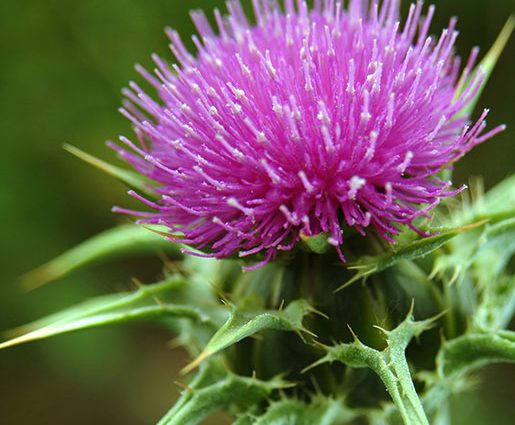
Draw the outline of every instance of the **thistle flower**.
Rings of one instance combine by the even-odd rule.
[[[167,30],[171,49],[180,64],[170,65],[154,54],[155,74],[136,68],[157,91],[160,100],[151,99],[135,82],[124,93],[128,100],[121,112],[134,124],[139,144],[120,138],[133,152],[115,146],[120,155],[153,181],[160,199],[156,203],[131,193],[152,208],[154,212],[119,211],[139,215],[144,223],[161,224],[183,236],[174,238],[209,252],[205,255],[223,258],[235,254],[243,257],[262,252],[267,262],[282,250],[291,250],[301,237],[328,233],[328,242],[341,252],[343,228],[350,227],[363,234],[369,227],[390,242],[404,224],[416,229],[412,222],[438,205],[441,199],[458,193],[439,175],[470,149],[502,130],[502,126],[484,134],[486,109],[475,124],[470,124],[465,108],[474,100],[484,77],[482,71],[473,71],[478,52],[475,48],[462,70],[452,48],[457,36],[454,18],[437,39],[427,35],[434,10],[432,6],[422,18],[422,2],[412,5],[405,23],[399,24],[399,0],[371,1],[351,0],[347,10],[339,0],[317,0],[312,10],[301,0],[270,1],[252,0],[257,23],[250,25],[238,0],[227,2],[229,14],[225,19],[215,10],[218,31],[212,29],[202,11],[191,14],[201,38],[192,37],[199,54],[191,56],[175,31]]]

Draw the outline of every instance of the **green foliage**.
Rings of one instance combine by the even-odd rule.
[[[268,397],[272,392],[283,388],[287,385],[282,379],[278,378],[262,381],[253,377],[249,378],[238,376],[224,370],[216,363],[208,363],[199,373],[193,381],[182,393],[180,398],[171,410],[159,421],[158,425],[191,425],[198,424],[211,413],[219,409],[228,409],[232,406],[236,406],[243,411],[250,408]]]
[[[214,354],[240,341],[245,338],[267,329],[296,332],[301,336],[301,332],[308,332],[303,326],[302,322],[304,317],[313,310],[305,300],[298,300],[289,304],[284,311],[251,312],[246,309],[240,309],[233,306],[230,317],[227,321],[213,336],[200,355],[189,365],[183,370],[187,372],[191,371],[203,361]]]
[[[139,320],[157,319],[163,317],[174,317],[187,318],[200,323],[209,323],[210,319],[198,306],[173,304],[163,301],[172,295],[176,289],[186,284],[182,277],[176,277],[155,285],[140,287],[137,292],[104,296],[84,303],[17,329],[11,332],[22,335],[0,344],[0,349],[27,342],[85,329]]]
[[[49,282],[56,280],[76,270],[88,265],[114,257],[158,252],[162,250],[171,255],[180,256],[180,246],[170,243],[157,233],[164,229],[154,225],[151,230],[135,225],[125,225],[108,230],[89,239],[42,266],[24,276],[21,282],[26,289],[34,289]]]
[[[452,239],[464,232],[473,228],[483,223],[478,224],[465,227],[448,230],[434,236],[423,239],[419,239],[408,243],[398,247],[393,251],[370,257],[365,257],[361,259],[355,264],[350,266],[351,269],[359,271],[354,276],[337,289],[340,290],[351,284],[367,277],[381,272],[404,260],[413,260],[425,257],[436,250],[440,248]]]
[[[273,403],[264,414],[258,417],[253,417],[249,415],[242,417],[236,425],[252,424],[255,425],[310,425],[314,424],[321,425],[334,425],[347,423],[358,416],[357,412],[345,407],[341,401],[323,397],[317,397],[308,404],[296,399],[284,399]]]
[[[484,79],[473,101],[469,102],[469,103],[462,113],[468,115],[472,113],[500,57],[515,27],[515,17],[511,15],[492,47],[479,64],[476,70],[481,70],[484,74]],[[466,81],[461,80],[457,92],[457,96],[460,94],[464,87]]]
[[[148,243],[134,244],[131,249],[101,251],[88,247],[38,276],[27,276],[24,282],[28,288],[76,270],[78,279],[28,296],[20,303],[12,281],[31,265],[95,228],[108,228],[114,219],[106,212],[111,205],[126,199],[121,188],[72,160],[58,148],[64,139],[108,157],[100,142],[107,136],[127,131],[126,122],[115,112],[120,100],[119,88],[134,76],[130,68],[135,60],[143,60],[148,70],[154,66],[148,54],[150,45],[160,54],[168,54],[163,29],[167,24],[188,35],[193,29],[186,10],[200,7],[208,11],[224,5],[225,0],[205,0],[133,2],[12,1],[1,2],[0,19],[6,34],[2,70],[3,127],[4,160],[0,168],[3,250],[2,327],[11,326],[14,320],[28,320],[71,296],[79,299],[99,288],[81,268],[107,258],[108,251],[117,256],[151,254],[164,250],[178,260],[180,246],[166,242],[161,237],[131,225],[134,231],[154,239]],[[465,391],[478,380],[470,381],[466,369],[445,379],[437,375],[433,361],[448,323],[454,323],[458,333],[446,336],[448,344],[467,334],[497,333],[509,325],[515,301],[513,263],[505,268],[496,256],[507,254],[501,241],[495,249],[482,249],[478,256],[464,249],[480,246],[484,229],[502,219],[515,216],[515,175],[453,216],[455,220],[440,225],[450,228],[491,219],[487,225],[459,235],[424,257],[400,262],[332,296],[333,288],[351,277],[346,268],[335,271],[325,261],[323,269],[308,265],[320,279],[315,283],[328,289],[330,300],[342,305],[338,315],[317,297],[310,297],[309,287],[281,263],[240,277],[239,266],[226,261],[216,267],[210,260],[180,260],[184,283],[167,298],[172,303],[192,305],[216,322],[216,327],[196,320],[156,315],[193,357],[198,355],[231,312],[217,300],[222,297],[241,308],[241,299],[253,293],[266,298],[268,288],[275,289],[263,309],[274,309],[284,296],[287,304],[300,295],[289,297],[285,287],[301,286],[307,290],[301,294],[314,306],[330,315],[330,321],[307,316],[303,323],[327,344],[345,339],[332,328],[345,329],[350,315],[360,314],[362,322],[394,329],[396,309],[406,313],[405,303],[415,298],[415,318],[425,318],[445,309],[447,313],[437,324],[437,329],[427,331],[408,348],[407,358],[426,412],[433,425],[450,425],[448,402],[451,394]],[[137,361],[141,348],[120,353],[122,333],[98,350],[94,343],[86,350],[79,343],[51,359],[67,339],[40,349],[0,352],[4,393],[0,423],[119,423],[150,422],[134,412],[156,408],[157,400],[141,378],[154,361]],[[275,390],[253,406],[241,406],[244,412],[231,411],[245,423],[326,424],[327,411],[339,410],[335,424],[399,424],[398,419],[389,419],[393,406],[383,400],[364,405],[345,404],[350,385],[372,395],[378,391],[368,378],[367,368],[341,372],[341,363],[321,366],[303,375],[296,374],[291,357],[313,362],[305,352],[296,351],[284,361],[284,371],[300,382],[298,388]],[[511,2],[466,1],[436,1],[440,18],[455,13],[458,7],[466,5],[465,19],[460,18],[461,34],[462,46],[486,43],[495,37],[495,24],[514,8]],[[469,172],[485,172],[488,184],[513,171],[513,130],[509,130],[457,168],[461,180]],[[266,349],[274,361],[296,346],[291,339],[320,356],[317,348],[304,343],[292,332],[260,331],[253,339],[247,338],[206,361],[221,360],[232,354],[257,362],[261,359],[255,346]],[[505,54],[500,72],[488,79],[492,86],[484,103],[502,105],[489,123],[505,122],[513,129],[514,105],[509,96],[515,54]],[[74,357],[80,350],[91,371],[89,382],[101,387],[102,398],[88,397],[76,373],[68,373],[62,359]],[[481,412],[466,399],[460,424],[511,424],[510,418],[502,420],[498,403],[494,412]],[[121,356],[118,366],[124,368],[130,358],[141,370],[124,369],[125,380],[112,370],[105,372],[93,358]],[[467,294],[475,305],[465,318],[456,307]],[[226,377],[235,366],[229,358],[210,384]],[[479,395],[483,405],[501,392],[503,383],[496,383],[497,390]],[[430,275],[438,259],[453,255],[437,273]],[[58,366],[60,372],[49,389],[42,377],[54,375]],[[369,344],[364,328],[353,326],[362,340]],[[353,261],[378,251],[357,251]],[[171,373],[163,369],[159,378],[168,383]],[[59,393],[68,374],[69,393]],[[398,297],[385,288],[398,285]],[[351,373],[356,379],[340,386]],[[312,395],[322,393],[341,394],[334,397]],[[310,382],[317,381],[322,387],[318,392]],[[323,385],[332,375],[335,385]],[[185,37],[186,47],[193,47],[189,37]],[[337,279],[326,278],[330,269]],[[26,407],[32,399],[38,402],[31,408]],[[384,324],[383,314],[393,321]],[[94,342],[96,335],[83,334]],[[357,297],[368,290],[371,296]],[[145,193],[133,183],[127,185]],[[242,2],[247,11],[251,2]],[[120,283],[112,282],[114,292]],[[34,359],[46,352],[40,362]]]
[[[474,314],[473,321],[474,327],[479,330],[490,330],[495,331],[507,327],[515,311],[515,276],[509,276],[507,277],[500,277],[491,281],[489,285],[485,285],[480,297],[481,301],[477,309]]]
[[[418,322],[412,320],[411,311],[407,318],[397,327],[391,331],[382,330],[386,337],[387,346],[382,352],[364,345],[354,334],[354,342],[350,344],[342,344],[332,347],[325,347],[327,354],[312,366],[317,366],[329,362],[339,361],[352,368],[370,368],[380,377],[397,407],[400,414],[406,424],[429,424],[421,403],[415,389],[405,355],[405,351],[412,338],[418,336],[433,325],[433,320],[429,320]]]
[[[453,211],[451,215],[437,214],[437,219],[442,225],[438,234],[425,238],[414,234],[404,235],[394,251],[370,255],[377,248],[365,243],[354,251],[355,262],[349,267],[342,267],[324,247],[324,237],[304,240],[305,246],[293,256],[244,274],[238,261],[181,256],[180,245],[168,242],[154,232],[134,226],[123,226],[93,238],[44,266],[29,276],[37,285],[108,257],[139,254],[165,249],[177,259],[165,272],[165,279],[158,284],[141,286],[134,292],[101,297],[18,329],[13,339],[1,344],[1,348],[78,330],[135,320],[154,320],[167,327],[194,360],[182,370],[184,374],[199,368],[173,407],[160,421],[160,425],[199,424],[213,412],[223,410],[233,415],[236,424],[282,425],[363,423],[373,425],[393,425],[450,424],[448,401],[451,396],[468,389],[471,372],[490,363],[515,362],[515,335],[506,329],[515,311],[515,282],[510,265],[515,249],[515,201],[514,178],[510,177],[489,193]],[[337,294],[333,292],[343,280],[348,282]],[[348,322],[356,332],[345,332]]]
[[[156,194],[152,189],[152,182],[144,176],[133,171],[128,170],[124,168],[118,167],[97,158],[71,145],[65,144],[63,148],[73,155],[84,161],[105,173],[127,185],[127,186],[140,192],[152,198],[156,198]]]
[[[457,374],[462,374],[483,366],[493,363],[515,363],[515,333],[508,331],[500,331],[495,333],[470,333],[444,343],[437,357],[437,369],[440,376],[445,377],[452,377]]]

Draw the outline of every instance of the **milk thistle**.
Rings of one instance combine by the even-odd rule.
[[[429,36],[434,7],[424,8],[422,2],[413,5],[401,25],[399,0],[352,1],[318,0],[311,9],[303,0],[252,0],[256,23],[250,23],[239,1],[227,2],[228,16],[215,10],[216,30],[201,11],[191,13],[200,37],[193,37],[198,53],[190,54],[175,31],[167,30],[177,65],[154,55],[155,72],[136,67],[157,96],[150,96],[133,81],[124,92],[126,99],[121,112],[133,123],[137,140],[120,137],[122,145],[108,143],[136,172],[109,165],[70,146],[68,150],[133,187],[129,193],[151,209],[143,211],[114,208],[120,212],[139,217],[138,225],[121,226],[98,236],[29,274],[25,281],[34,286],[50,281],[108,254],[154,249],[167,252],[174,260],[164,269],[165,280],[139,288],[136,292],[104,297],[23,328],[27,333],[1,344],[0,348],[76,330],[118,322],[159,317],[194,359],[181,372],[197,373],[159,425],[195,425],[217,410],[230,412],[236,424],[404,424],[409,425],[450,424],[449,397],[466,389],[472,370],[492,362],[515,362],[515,334],[507,329],[515,307],[515,278],[509,264],[515,250],[515,177],[510,177],[486,194],[450,199],[467,188],[451,186],[452,165],[467,152],[504,129],[502,125],[486,131],[487,109],[471,120],[475,104],[515,24],[511,18],[488,55],[477,65],[478,49],[474,49],[463,65],[452,49],[458,35],[454,18],[438,37]]]
[[[140,145],[121,138],[136,154],[119,153],[153,181],[160,198],[158,203],[146,202],[157,212],[141,214],[143,223],[161,224],[182,235],[174,240],[213,251],[210,255],[220,259],[237,253],[242,258],[262,251],[267,262],[281,251],[291,250],[301,238],[326,233],[328,242],[341,250],[345,228],[352,228],[364,235],[369,227],[392,243],[402,224],[413,227],[413,221],[438,205],[442,198],[459,192],[450,188],[451,183],[438,175],[473,147],[502,130],[502,125],[484,134],[486,110],[475,124],[470,122],[468,108],[485,78],[483,70],[472,71],[479,51],[473,50],[463,70],[452,51],[457,35],[454,18],[438,38],[427,36],[434,8],[421,20],[422,2],[411,7],[406,23],[400,26],[398,1],[373,2],[351,1],[347,11],[340,2],[318,1],[311,11],[304,2],[284,1],[284,12],[278,2],[253,1],[257,24],[250,25],[238,1],[228,2],[229,15],[224,21],[217,12],[218,30],[216,34],[201,11],[192,15],[201,38],[193,38],[199,52],[195,58],[187,51],[176,32],[168,30],[172,50],[180,64],[171,66],[164,60],[154,55],[155,76],[139,68],[140,73],[157,90],[159,101],[154,100],[133,82],[125,92],[128,102],[121,112],[135,124]]]

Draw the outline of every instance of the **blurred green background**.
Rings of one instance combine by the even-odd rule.
[[[2,0],[0,4],[1,52],[0,79],[0,109],[2,154],[0,158],[1,265],[0,306],[0,330],[6,330],[73,304],[87,297],[129,288],[132,275],[148,283],[158,273],[160,264],[158,259],[134,260],[95,267],[28,294],[22,292],[16,282],[18,276],[96,233],[126,219],[110,214],[112,204],[130,205],[124,187],[67,154],[61,147],[65,141],[105,159],[112,159],[112,154],[104,145],[104,140],[130,133],[129,124],[116,112],[121,100],[120,89],[131,79],[138,79],[132,67],[136,61],[151,67],[150,52],[166,55],[167,45],[163,30],[166,25],[179,29],[187,40],[194,30],[188,15],[188,9],[223,7],[220,0],[144,0]],[[14,348],[0,353],[0,425],[151,424],[163,414],[178,395],[177,370],[184,365],[182,351],[167,346],[171,336],[148,325],[135,325],[87,332]],[[456,172],[458,183],[466,182],[470,175],[484,175],[487,188],[515,170],[515,40],[511,40],[480,103],[480,107],[491,106],[490,125],[505,123],[511,126],[506,132],[480,147],[461,161]],[[438,32],[452,15],[460,17],[458,51],[465,56],[474,44],[486,51],[515,7],[514,0],[436,0],[437,15],[432,29]],[[515,369],[508,367],[493,367],[480,376],[478,387],[454,404],[455,424],[480,425],[511,425],[515,416],[514,395]]]

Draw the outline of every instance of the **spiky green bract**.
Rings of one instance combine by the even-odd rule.
[[[333,399],[320,396],[315,398],[308,404],[297,399],[283,399],[272,403],[265,413],[259,416],[249,415],[242,416],[235,423],[235,425],[311,425],[316,423],[318,425],[328,425],[340,423],[346,423],[353,420],[358,416],[358,412],[344,406],[340,401]]]
[[[251,377],[243,377],[235,375],[225,370],[216,362],[210,362],[203,367],[199,374],[188,387],[182,392],[181,396],[173,408],[159,421],[158,425],[194,425],[199,423],[215,410],[237,408],[241,411],[251,409],[257,404],[268,398],[274,392],[286,387],[287,383],[278,377],[264,381]]]
[[[171,256],[181,257],[180,246],[170,243],[157,234],[164,229],[159,226],[153,226],[147,229],[131,224],[117,227],[99,234],[71,249],[58,257],[23,276],[20,283],[27,289],[34,289],[54,280],[61,278],[70,273],[85,266],[117,256],[140,255],[148,252],[152,254],[162,251]]]
[[[71,145],[66,144],[62,147],[68,152],[87,163],[122,182],[131,188],[143,193],[151,198],[155,197],[158,195],[153,191],[150,180],[135,172],[113,165],[95,157]]]
[[[461,336],[450,341],[444,343],[437,357],[437,368],[438,374],[442,377],[451,377],[468,372],[476,368],[492,363],[510,362],[515,364],[515,333],[510,331],[500,331],[494,332],[476,333],[472,332]]]
[[[328,353],[309,368],[314,367],[327,363],[338,361],[352,368],[370,368],[378,375],[386,387],[405,423],[429,425],[428,421],[419,398],[416,392],[405,355],[405,351],[411,340],[432,327],[435,319],[415,322],[410,314],[401,324],[391,331],[381,330],[384,334],[387,346],[383,351],[376,350],[365,345],[354,334],[354,343],[342,344],[331,347],[323,347]]]
[[[350,234],[346,237],[353,248],[349,258],[350,267],[342,266],[335,254],[323,250],[324,240],[305,242],[305,247],[296,253],[252,272],[242,273],[240,261],[207,259],[180,255],[180,246],[171,245],[175,260],[166,266],[164,281],[139,287],[133,292],[101,297],[20,329],[1,348],[82,329],[137,320],[155,321],[169,329],[177,344],[186,348],[193,362],[184,370],[194,372],[193,378],[185,377],[185,389],[176,404],[163,418],[160,425],[199,424],[214,411],[223,410],[231,414],[237,425],[300,425],[304,424],[343,425],[356,422],[373,425],[391,425],[450,424],[449,396],[466,390],[470,384],[470,374],[490,363],[515,362],[515,335],[507,329],[515,308],[515,277],[509,263],[515,252],[515,178],[511,177],[485,195],[479,195],[448,212],[447,207],[438,210],[432,226],[422,223],[422,227],[435,236],[426,238],[410,233],[401,235],[394,251],[377,240]],[[104,257],[147,251],[162,246],[161,239],[148,230],[125,227],[102,235],[53,263],[53,273],[46,278],[58,277]],[[333,292],[348,280],[353,281],[338,293]],[[137,242],[142,237],[146,241],[144,249]]]
[[[234,306],[232,308],[231,315],[224,325],[215,333],[200,355],[184,369],[185,373],[191,371],[203,361],[214,354],[238,342],[247,337],[266,329],[288,331],[293,331],[298,333],[300,337],[302,332],[310,333],[302,326],[303,318],[313,310],[305,300],[296,300],[289,304],[285,310],[273,311],[252,311],[248,309],[240,309]]]
[[[61,334],[130,321],[177,317],[186,318],[201,323],[208,323],[216,328],[216,323],[202,310],[201,298],[196,305],[176,303],[181,299],[180,293],[184,288],[186,282],[183,277],[171,277],[170,279],[155,285],[143,286],[135,292],[109,295],[94,299],[15,330],[10,332],[20,335],[0,345],[0,349]]]

